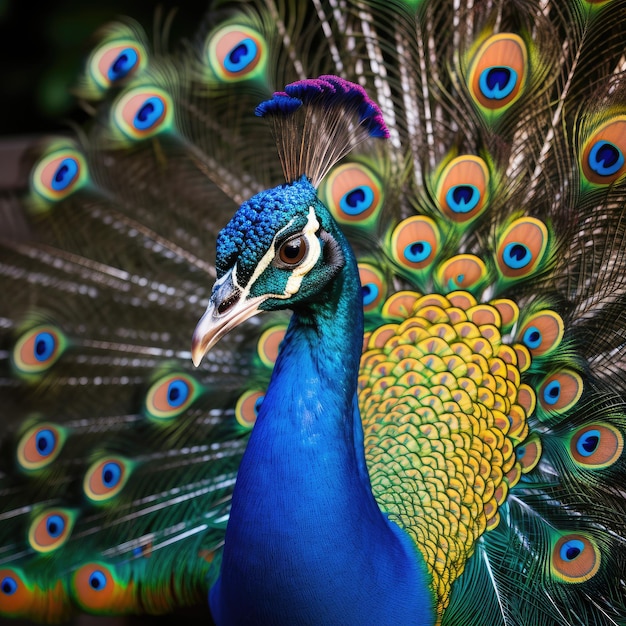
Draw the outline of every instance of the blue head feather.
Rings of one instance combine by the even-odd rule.
[[[234,216],[218,235],[217,243],[216,268],[218,278],[231,268],[236,260],[243,273],[237,276],[241,280],[250,275],[259,259],[271,244],[274,236],[292,220],[299,217],[306,219],[308,207],[321,204],[317,197],[316,191],[304,176],[300,180],[260,192],[242,204]]]

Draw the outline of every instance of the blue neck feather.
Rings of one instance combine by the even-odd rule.
[[[434,623],[432,598],[422,560],[407,536],[381,513],[371,493],[362,444],[362,432],[355,394],[363,330],[362,308],[356,264],[347,243],[338,235],[347,262],[331,287],[327,300],[294,313],[238,474],[224,550],[221,576],[209,596],[214,617],[218,624],[426,624]]]

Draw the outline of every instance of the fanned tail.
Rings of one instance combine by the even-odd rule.
[[[360,383],[376,399],[362,405],[370,474],[379,504],[411,535],[431,569],[441,624],[626,624],[624,454],[626,423],[624,360],[626,163],[625,2],[409,2],[313,1],[306,6],[268,1],[214,3],[195,36],[167,53],[130,20],[103,28],[75,91],[91,119],[71,137],[44,139],[26,158],[31,188],[22,202],[29,220],[18,215],[13,198],[4,203],[0,264],[0,385],[6,426],[0,443],[0,615],[62,621],[76,610],[98,613],[161,613],[204,601],[217,572],[235,474],[285,330],[286,320],[278,315],[251,322],[222,340],[197,371],[190,362],[189,342],[215,276],[212,260],[217,234],[243,199],[307,170],[289,156],[293,143],[277,154],[269,127],[253,110],[277,91],[291,103],[304,79],[324,77],[335,88],[347,80],[360,86],[381,108],[390,138],[341,159],[345,145],[324,132],[334,121],[314,114],[300,139],[320,150],[336,150],[338,162],[315,177],[319,195],[345,230],[358,254],[367,330]],[[457,444],[446,408],[453,402],[468,412],[473,439],[460,470],[443,453]],[[419,410],[396,405],[387,355],[401,362],[393,374],[425,401]],[[414,481],[396,497],[385,473],[401,455],[421,460],[402,474]],[[404,353],[400,344],[414,342],[418,326],[435,352]],[[462,347],[441,344],[451,328],[463,334]],[[421,416],[395,432],[402,412]],[[455,375],[453,382],[438,370],[433,354]],[[384,431],[388,414],[399,420]],[[428,404],[440,412],[431,421]]]

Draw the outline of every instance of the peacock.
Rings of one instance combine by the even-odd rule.
[[[169,42],[170,18],[156,22],[152,35],[131,18],[121,18],[99,29],[72,91],[86,117],[31,144],[21,160],[30,184],[23,193],[3,193],[0,236],[0,376],[3,423],[0,462],[0,617],[56,623],[81,613],[109,615],[168,614],[207,602],[216,624],[343,624],[473,626],[626,625],[626,11],[625,0],[215,0],[195,32],[178,42]]]

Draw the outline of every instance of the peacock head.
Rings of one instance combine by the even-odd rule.
[[[293,182],[259,193],[243,204],[218,237],[216,266],[217,277],[207,309],[197,326],[192,339],[192,360],[197,367],[207,351],[227,333],[245,320],[263,311],[290,308],[315,300],[327,301],[330,283],[346,264],[350,249],[326,207],[319,200],[315,190],[331,167],[358,145],[370,137],[389,138],[380,109],[367,95],[363,87],[337,76],[325,75],[315,79],[305,79],[290,84],[257,107],[256,114],[269,120],[272,126],[285,179]],[[357,265],[353,264],[355,277],[354,284],[358,285]]]
[[[300,180],[259,193],[243,204],[218,236],[216,261],[217,279],[214,285],[207,309],[196,328],[192,340],[192,360],[197,367],[209,349],[231,330],[246,320],[261,312],[295,307],[319,294],[345,265],[345,256],[341,245],[342,237],[330,213],[318,198],[315,189],[304,175]]]

